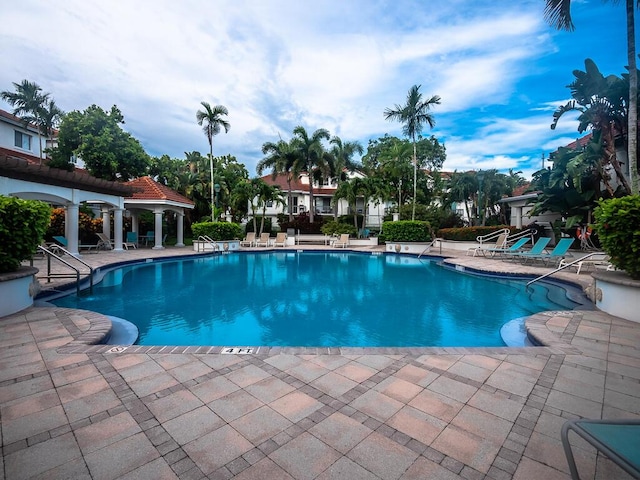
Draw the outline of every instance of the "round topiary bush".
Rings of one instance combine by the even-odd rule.
[[[625,197],[603,200],[599,201],[594,213],[596,222],[595,226],[602,249],[611,257],[611,263],[619,269],[623,270],[634,279],[640,279],[640,195],[630,195]]]
[[[12,272],[18,270],[22,261],[31,257],[43,240],[50,220],[51,209],[49,205],[43,202],[34,200],[24,200],[17,198],[0,196],[0,273]]]
[[[386,242],[426,242],[431,241],[432,237],[429,223],[425,221],[416,221],[406,220],[408,221],[384,222],[382,226],[382,233]]]

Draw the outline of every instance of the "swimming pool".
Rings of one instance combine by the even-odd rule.
[[[523,280],[471,275],[440,266],[435,260],[392,254],[375,255],[350,252],[235,252],[231,254],[125,266],[108,272],[91,293],[74,294],[52,301],[58,306],[86,309],[126,319],[138,325],[140,345],[296,346],[376,346],[395,347],[418,346],[504,346],[498,330],[505,322],[542,311],[570,309],[576,306],[561,288],[540,283],[527,290]]]

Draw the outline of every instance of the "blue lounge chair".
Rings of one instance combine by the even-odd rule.
[[[561,238],[558,242],[554,248],[550,253],[528,254],[526,252],[520,255],[525,261],[529,259],[533,261],[542,261],[545,265],[551,260],[557,260],[557,264],[561,259],[565,258],[569,249],[573,245],[574,239],[572,238]]]
[[[483,253],[486,257],[487,252],[492,257],[496,255],[515,253],[519,252],[529,240],[529,236],[518,240],[511,246],[507,248],[491,248],[483,249]]]
[[[572,430],[606,456],[634,478],[640,478],[640,443],[638,439],[640,435],[640,420],[636,419],[628,420],[596,420],[582,419],[565,422],[561,430],[561,439],[569,467],[572,479],[576,480],[580,479],[571,447],[568,438],[568,432]]]
[[[543,253],[551,239],[552,238],[546,237],[540,237],[535,243],[529,251],[520,251],[512,253],[506,255],[507,258],[516,258],[514,259],[523,258],[530,258],[533,256],[539,255]]]

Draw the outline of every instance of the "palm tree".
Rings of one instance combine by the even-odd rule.
[[[342,182],[335,191],[333,197],[334,206],[337,206],[339,200],[342,199],[346,200],[353,213],[354,221],[354,227],[358,233],[357,214],[357,198],[362,187],[360,178],[354,178],[349,180]]]
[[[20,83],[12,82],[16,92],[4,91],[0,93],[0,97],[14,107],[13,114],[19,117],[23,120],[25,127],[31,123],[37,125],[40,131],[43,108],[49,100],[49,93],[43,93],[41,87],[34,82],[31,82],[25,79]],[[39,135],[40,145],[40,160],[42,161],[43,148],[42,147],[42,139]]]
[[[59,124],[64,113],[55,103],[54,100],[48,99],[43,105],[40,111],[40,116],[38,124],[40,131],[45,137],[48,140],[52,140],[54,130]],[[42,157],[42,146],[41,148],[41,159]]]
[[[273,202],[277,204],[283,204],[284,200],[281,189],[279,187],[270,185],[263,181],[259,184],[257,200],[259,204],[262,204],[262,212],[260,230],[259,234],[263,234],[267,205],[268,202]]]
[[[293,212],[292,208],[293,202],[291,184],[292,180],[300,175],[300,158],[293,143],[289,143],[281,139],[277,142],[265,142],[262,147],[263,154],[268,155],[263,160],[259,161],[256,168],[257,172],[261,175],[266,168],[272,168],[272,178],[274,179],[280,174],[286,174],[287,178],[288,192],[288,206],[289,222],[293,221]]]
[[[417,193],[417,160],[416,137],[420,135],[425,122],[432,129],[435,124],[435,120],[429,111],[432,106],[440,103],[440,97],[435,95],[425,101],[422,100],[422,95],[419,91],[421,85],[415,85],[410,88],[405,105],[396,105],[393,109],[387,108],[384,113],[385,120],[396,121],[403,123],[403,134],[411,139],[413,143],[413,161],[414,165],[413,194],[412,220],[415,220],[415,209]]]
[[[213,153],[212,147],[213,143],[213,137],[221,132],[221,126],[227,134],[230,128],[230,123],[223,118],[223,116],[228,116],[228,109],[222,105],[216,105],[212,107],[209,103],[203,101],[201,104],[205,110],[198,110],[195,115],[199,126],[203,126],[203,130],[208,140],[210,147],[210,151],[209,155],[210,165],[211,197],[211,216],[213,222],[215,214],[214,196]]]
[[[475,173],[471,172],[466,172],[462,173],[454,171],[450,178],[449,185],[449,199],[456,202],[462,202],[464,205],[467,217],[472,225],[472,221],[473,217],[469,209],[469,201],[473,200],[478,189],[478,183]]]
[[[353,161],[352,158],[356,153],[361,155],[365,152],[362,146],[358,141],[350,141],[344,142],[337,136],[333,136],[330,141],[332,145],[331,153],[334,160],[335,175],[337,187],[339,187],[343,180],[343,170],[346,169],[352,172],[358,167]],[[337,202],[334,206],[334,219],[337,219],[338,207]]]
[[[638,86],[635,39],[635,23],[634,4],[633,0],[625,0],[627,23],[627,47],[629,78],[629,96],[627,126],[629,171],[631,183],[631,194],[639,194],[640,188],[638,174],[637,151],[637,124],[638,120],[637,105]],[[545,13],[545,18],[555,29],[573,31],[575,27],[572,21],[570,10],[571,0],[546,0]],[[636,1],[636,7],[640,7],[640,0]]]
[[[326,150],[321,140],[330,140],[330,133],[325,129],[317,129],[310,137],[303,126],[298,126],[293,129],[294,137],[292,141],[294,147],[297,151],[300,169],[308,171],[309,183],[310,207],[309,217],[310,223],[314,222],[315,205],[313,187],[314,178],[319,174],[326,174],[329,169],[331,161],[331,157],[327,155]]]

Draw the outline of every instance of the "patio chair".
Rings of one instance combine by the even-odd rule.
[[[341,234],[340,237],[333,242],[333,247],[336,248],[346,248],[349,244],[349,234]]]
[[[501,233],[497,238],[495,243],[491,246],[485,246],[481,245],[474,247],[469,248],[467,251],[467,256],[472,252],[474,257],[480,254],[486,257],[486,252],[505,248],[506,243],[508,235],[507,233]]]
[[[546,266],[549,261],[554,260],[558,262],[567,256],[567,252],[574,242],[574,238],[561,238],[550,253],[537,253],[525,252],[519,255],[525,262],[530,259],[533,261],[542,261]]]
[[[131,247],[135,249],[137,249],[138,241],[138,236],[137,232],[127,232],[126,236],[126,240],[127,241],[123,242],[123,247],[128,250],[130,246]]]
[[[53,252],[59,255],[64,254],[68,246],[68,240],[63,236],[52,236],[53,240],[62,248],[57,248],[53,247],[58,251]],[[94,244],[78,244],[78,250],[87,250],[90,252],[95,249],[97,253],[98,245]]]
[[[256,246],[259,247],[263,246],[267,248],[270,244],[270,233],[266,232],[261,234],[259,239],[256,242]]]
[[[496,255],[516,253],[521,251],[525,244],[529,242],[529,237],[518,239],[515,243],[508,247],[496,248],[490,248],[484,249],[484,254],[489,253],[492,258]]]
[[[255,232],[247,232],[247,233],[244,239],[240,241],[240,246],[254,247],[256,240]]]
[[[638,439],[640,435],[640,420],[636,419],[598,420],[582,419],[565,422],[561,430],[561,439],[569,467],[572,479],[576,480],[580,479],[571,447],[568,438],[568,433],[572,430],[590,444],[634,478],[640,478],[640,443]]]
[[[505,258],[511,258],[518,259],[525,255],[525,258],[533,256],[542,254],[547,247],[548,243],[550,242],[551,238],[547,237],[540,237],[531,248],[529,251],[518,251],[510,253],[505,253]]]
[[[113,246],[109,238],[106,234],[102,233],[96,233],[96,234],[99,238],[99,243],[98,241],[97,247],[98,249],[111,250],[113,249]]]
[[[146,235],[144,237],[145,242],[145,246],[147,246],[150,244],[155,244],[155,231],[147,231]]]
[[[286,245],[287,234],[283,232],[278,233],[273,243],[274,248],[275,247],[279,247],[277,246],[285,247]]]

